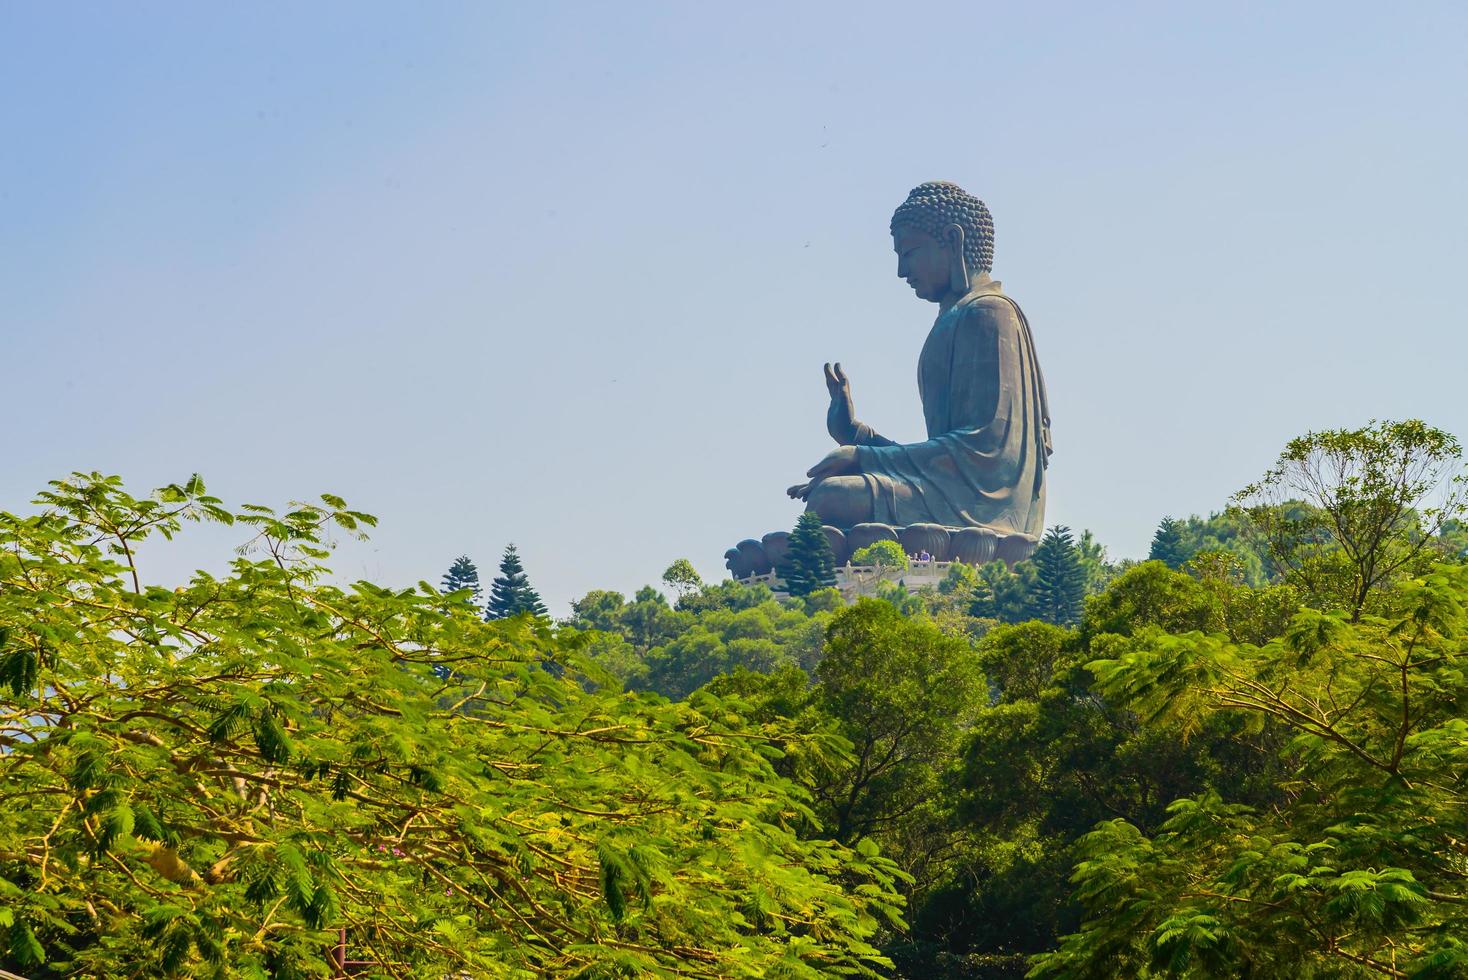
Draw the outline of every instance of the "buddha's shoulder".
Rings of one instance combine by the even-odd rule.
[[[1019,305],[1010,297],[995,290],[966,298],[957,305],[955,311],[961,321],[977,325],[983,323],[1002,323],[1017,322],[1019,315]]]

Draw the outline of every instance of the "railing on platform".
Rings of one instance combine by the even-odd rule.
[[[962,563],[951,561],[925,560],[910,558],[907,566],[903,567],[876,565],[855,566],[849,563],[835,569],[838,588],[853,588],[871,585],[880,580],[901,581],[916,580],[913,584],[926,585],[935,584],[946,576],[952,565]],[[773,591],[782,592],[783,581],[775,571],[758,575],[751,575],[737,580],[740,584],[749,585],[767,584]]]

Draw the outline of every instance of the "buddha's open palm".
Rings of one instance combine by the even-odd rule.
[[[855,441],[857,424],[849,379],[838,362],[824,364],[824,372],[830,399],[827,418],[828,432],[839,445],[852,445]]]

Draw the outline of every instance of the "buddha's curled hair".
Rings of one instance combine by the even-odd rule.
[[[949,181],[929,181],[915,187],[893,214],[891,226],[894,230],[900,224],[911,225],[938,238],[950,224],[958,224],[964,231],[964,258],[971,272],[989,273],[992,268],[994,231],[991,215],[984,203]]]

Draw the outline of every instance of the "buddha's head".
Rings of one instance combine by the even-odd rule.
[[[969,290],[973,279],[991,270],[994,236],[992,219],[985,204],[949,181],[931,181],[914,188],[892,216],[891,229],[898,258],[898,276],[906,281],[920,298],[937,303],[960,297]]]

